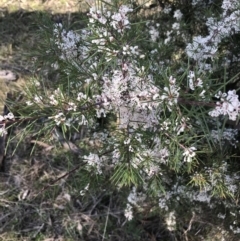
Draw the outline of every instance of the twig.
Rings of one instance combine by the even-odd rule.
[[[102,241],[106,240],[105,239],[106,231],[108,223],[110,210],[111,200],[112,202],[112,197],[111,195],[110,202],[108,208],[107,216],[106,219],[104,229],[103,238],[102,236]]]
[[[195,212],[192,212],[192,217],[189,223],[187,230],[184,231],[184,234],[186,241],[188,241],[187,232],[189,232],[191,230],[192,224],[195,220],[195,216],[196,216]]]

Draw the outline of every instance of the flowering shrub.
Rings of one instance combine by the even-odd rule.
[[[231,69],[236,63],[239,57],[235,52],[231,52],[231,40],[238,37],[240,26],[240,7],[238,1],[223,0],[217,7],[221,10],[214,13],[213,3],[209,1],[192,1],[188,6],[191,11],[191,20],[186,9],[179,3],[165,6],[158,18],[154,20],[138,21],[136,14],[137,10],[128,4],[103,4],[90,8],[87,25],[83,28],[75,31],[65,29],[62,23],[55,23],[49,42],[49,49],[45,50],[47,55],[52,55],[51,67],[61,75],[58,81],[50,83],[44,80],[38,86],[34,80],[26,91],[28,100],[25,107],[18,111],[22,118],[40,119],[45,127],[38,133],[49,133],[56,128],[62,131],[65,136],[71,138],[72,133],[79,133],[83,127],[87,127],[88,133],[81,141],[86,145],[78,159],[84,163],[83,167],[89,174],[89,189],[94,178],[101,178],[117,188],[126,190],[126,187],[132,187],[125,204],[125,216],[130,221],[133,217],[133,207],[141,210],[143,202],[154,200],[163,211],[168,211],[181,202],[203,202],[210,205],[212,196],[236,200],[239,193],[239,165],[228,156],[236,152],[238,129],[228,125],[228,120],[235,121],[239,120],[240,106],[239,98],[235,89],[226,90],[228,83],[234,83],[238,77],[237,73]],[[212,16],[202,15],[198,18],[200,12],[208,8],[212,10]],[[211,204],[213,206],[226,201],[222,200]],[[237,233],[239,229],[236,224],[232,229]],[[234,208],[234,202],[229,202],[228,207]],[[168,22],[161,22],[167,15],[169,18]],[[193,32],[194,25],[199,27]],[[202,35],[194,35],[199,31]],[[98,120],[106,122],[101,124]]]

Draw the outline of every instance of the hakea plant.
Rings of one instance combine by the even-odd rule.
[[[27,106],[20,112],[38,118],[44,116],[44,129],[47,125],[51,131],[56,126],[64,132],[78,130],[82,126],[87,126],[92,139],[98,140],[98,148],[87,148],[84,154],[79,156],[85,163],[84,167],[92,176],[97,175],[107,178],[119,188],[126,186],[134,186],[128,198],[128,203],[125,214],[128,219],[132,218],[132,206],[141,203],[146,197],[146,193],[151,193],[159,198],[159,207],[168,209],[167,203],[172,197],[191,196],[193,200],[209,202],[210,194],[234,197],[237,191],[236,180],[230,178],[224,154],[226,145],[234,148],[237,144],[237,138],[238,130],[224,127],[226,119],[235,121],[239,118],[240,104],[235,90],[230,90],[226,93],[220,92],[221,88],[225,88],[224,84],[215,83],[211,86],[209,82],[210,74],[206,74],[205,61],[213,58],[221,41],[230,31],[232,25],[236,26],[238,11],[234,11],[229,15],[225,1],[221,21],[211,18],[206,22],[209,29],[209,36],[203,38],[199,36],[193,38],[193,43],[186,44],[186,55],[196,61],[196,69],[188,69],[180,74],[170,72],[169,68],[163,69],[160,63],[155,63],[150,51],[145,50],[145,46],[159,39],[158,25],[149,28],[149,33],[148,37],[141,36],[145,23],[131,23],[130,17],[134,11],[129,5],[122,5],[118,8],[108,5],[91,8],[88,14],[89,20],[87,27],[77,31],[67,31],[61,23],[54,24],[54,28],[50,42],[57,59],[51,66],[56,69],[63,72],[67,79],[66,83],[61,83],[54,89],[50,88],[44,89],[43,84],[29,86]],[[114,123],[105,128],[99,128],[97,119],[102,118],[107,120],[115,116]],[[209,155],[222,151],[222,160],[217,161]],[[180,22],[183,16],[181,10],[176,10],[173,17]],[[189,190],[188,183],[199,187],[204,193],[199,194],[195,189]],[[77,71],[77,75],[72,76],[71,70]],[[216,174],[224,164],[221,174]],[[175,24],[172,30],[181,28]],[[168,35],[163,44],[167,44]],[[142,192],[136,192],[140,186]],[[34,109],[33,115],[28,111]],[[219,31],[218,25],[223,26]],[[167,12],[167,6],[163,13]],[[198,4],[196,0],[194,7]]]

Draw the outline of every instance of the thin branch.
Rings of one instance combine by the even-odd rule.
[[[192,212],[192,217],[190,221],[189,220],[189,224],[187,230],[184,231],[185,240],[188,241],[187,233],[191,230],[192,225],[195,220],[196,215],[195,212]]]

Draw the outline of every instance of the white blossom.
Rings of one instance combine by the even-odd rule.
[[[164,87],[163,91],[164,91],[161,96],[162,101],[163,100],[166,100],[166,103],[169,109],[170,110],[171,110],[173,105],[176,105],[178,101],[179,93],[180,88],[176,85],[176,79],[171,76],[170,75],[169,82],[169,86]]]
[[[56,123],[56,125],[59,125],[65,122],[66,120],[66,116],[61,112],[58,113],[58,114],[52,117],[49,117],[49,119],[54,119],[54,120]]]
[[[128,203],[127,202],[127,206],[125,210],[124,209],[124,214],[128,221],[131,221],[133,218],[133,213],[132,206]]]
[[[155,42],[156,42],[156,41],[159,36],[159,32],[154,26],[150,26],[150,28],[149,33],[152,41]]]
[[[179,23],[175,23],[172,25],[172,29],[177,30],[181,29],[180,28],[180,24]]]
[[[216,107],[213,110],[209,112],[209,115],[213,117],[217,117],[221,115],[225,115],[229,117],[229,119],[235,121],[237,118],[239,114],[240,108],[240,103],[238,99],[238,95],[236,94],[236,90],[229,90],[228,93],[219,93],[219,94],[215,96],[221,100],[216,103]]]
[[[196,87],[201,87],[202,89],[203,85],[203,81],[199,78],[196,78],[195,75],[194,71],[189,71],[188,79],[189,87],[191,90],[195,90]]]
[[[181,20],[181,19],[183,15],[180,10],[176,10],[174,13],[174,18],[176,18],[176,20],[179,20],[177,21]]]
[[[165,219],[165,220],[168,230],[172,231],[176,230],[176,216],[174,211],[173,211],[169,213],[168,213]]]
[[[101,23],[102,24],[106,24],[107,20],[107,19],[104,15],[104,14],[106,11],[106,9],[104,8],[101,10],[100,10],[95,7],[91,7],[90,10],[89,14],[87,15],[91,18],[89,18],[90,23],[94,23],[94,21],[97,21]]]
[[[165,6],[163,10],[163,11],[165,14],[169,14],[171,12],[172,8],[169,6]]]
[[[10,119],[11,120],[15,118],[13,113],[11,112],[10,112],[6,115],[4,115],[3,119],[8,120],[6,119]],[[2,118],[0,115],[0,122]]]
[[[87,162],[88,166],[92,166],[92,167],[96,168],[97,173],[100,174],[102,173],[102,168],[104,164],[103,161],[104,160],[97,155],[98,154],[90,153],[87,157],[86,155],[84,156],[83,157],[84,161]]]
[[[184,162],[186,162],[190,163],[192,160],[192,158],[196,156],[196,152],[194,151],[198,150],[194,147],[189,147],[191,148],[185,148],[185,150],[183,154],[184,158]]]
[[[6,131],[5,126],[2,125],[0,128],[0,136],[2,137],[6,135],[7,135],[7,129]]]
[[[112,20],[110,24],[112,25],[114,29],[116,29],[119,33],[123,33],[124,30],[128,28],[129,30],[130,26],[130,23],[126,14],[133,11],[134,10],[125,5],[121,5],[118,13],[114,13],[111,18],[112,18]]]

